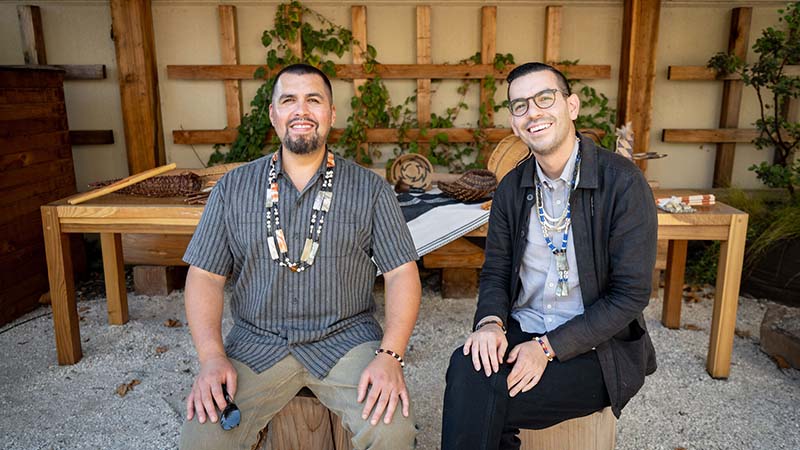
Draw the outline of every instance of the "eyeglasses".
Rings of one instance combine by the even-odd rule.
[[[532,100],[537,107],[541,109],[546,109],[552,107],[556,100],[556,93],[561,92],[559,89],[547,89],[541,91],[530,97],[513,99],[509,103],[509,109],[512,115],[518,117],[525,115],[528,112],[530,99]]]
[[[232,401],[226,389],[226,385],[222,383],[222,391],[227,405],[221,413],[220,424],[223,429],[227,431],[236,427],[240,424],[241,416],[240,410],[238,408]]]

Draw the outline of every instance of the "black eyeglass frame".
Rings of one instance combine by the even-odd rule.
[[[228,431],[238,426],[241,420],[241,413],[236,404],[232,402],[232,400],[227,391],[224,383],[222,387],[223,396],[227,404],[221,414],[219,423],[223,430]]]
[[[553,94],[553,102],[547,105],[540,104],[536,97],[538,97],[545,93],[555,94],[557,92],[561,93],[564,97],[568,97],[567,93],[566,93],[561,90],[556,88],[546,89],[538,92],[532,96],[524,98],[518,98],[509,101],[508,108],[512,116],[517,117],[521,117],[528,113],[531,99],[537,107],[541,109],[548,109],[555,104],[556,96]],[[514,113],[514,105],[524,101],[525,107],[524,111],[518,114]]]

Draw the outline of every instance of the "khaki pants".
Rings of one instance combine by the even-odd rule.
[[[374,357],[374,352],[380,342],[374,341],[357,346],[342,357],[325,378],[321,380],[314,377],[291,355],[283,359],[274,366],[259,374],[237,361],[232,362],[238,374],[238,385],[234,400],[242,414],[240,426],[225,432],[218,423],[207,420],[205,424],[199,423],[196,418],[183,424],[180,446],[182,450],[211,450],[234,449],[250,450],[258,439],[258,434],[279,411],[289,402],[302,387],[307,386],[325,406],[340,417],[345,427],[353,433],[352,443],[356,449],[411,449],[415,447],[416,428],[412,413],[409,418],[403,417],[399,402],[391,423],[387,425],[381,420],[378,425],[372,426],[369,421],[361,418],[363,403],[356,403],[358,382],[363,371]]]

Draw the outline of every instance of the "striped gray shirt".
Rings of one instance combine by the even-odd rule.
[[[372,293],[377,268],[385,273],[407,262],[418,259],[413,242],[391,187],[377,175],[337,156],[333,186],[333,201],[324,223],[319,250],[313,265],[302,272],[293,272],[271,260],[266,239],[266,199],[270,154],[225,174],[214,188],[183,259],[189,264],[213,273],[229,277],[233,290],[230,307],[235,324],[225,340],[228,356],[244,363],[258,373],[267,369],[289,354],[293,355],[316,377],[323,378],[345,353],[359,344],[381,338],[382,330],[373,315],[375,305]],[[325,169],[324,161],[302,192],[298,192],[282,168],[280,159],[276,165],[280,193],[279,212],[289,251],[289,259],[298,262],[306,236],[314,200],[320,188]]]

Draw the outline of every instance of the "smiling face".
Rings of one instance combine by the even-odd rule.
[[[331,95],[321,77],[315,74],[303,74],[283,73],[275,84],[272,101],[269,107],[270,119],[283,147],[296,154],[308,154],[324,148],[329,133],[335,118],[335,108],[332,104]]]
[[[510,121],[513,132],[537,155],[543,156],[555,153],[560,150],[571,153],[574,141],[575,129],[573,121],[577,118],[581,102],[575,94],[565,97],[561,92],[555,92],[556,98],[554,104],[548,108],[544,109],[539,108],[532,100],[528,100],[528,112],[519,117],[511,116]],[[521,76],[512,81],[509,87],[509,100],[528,98],[548,89],[557,89],[561,91],[556,75],[548,71],[538,71]]]

